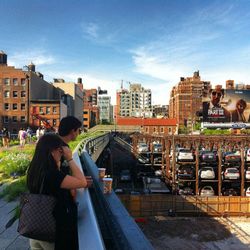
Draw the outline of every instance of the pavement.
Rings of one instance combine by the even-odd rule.
[[[12,226],[7,229],[5,227],[6,224],[12,217],[13,216],[11,212],[16,206],[18,202],[17,201],[11,202],[7,202],[3,199],[0,199],[0,250],[26,250],[30,249],[29,244],[29,239],[18,234],[17,229],[18,221],[15,221],[15,222]],[[0,192],[2,191],[3,185],[0,188]]]

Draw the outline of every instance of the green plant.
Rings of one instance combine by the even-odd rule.
[[[14,181],[13,181],[6,186],[0,194],[0,197],[4,197],[5,200],[9,202],[14,200],[21,194],[27,191],[26,182],[26,176],[23,176],[18,179]]]
[[[29,165],[30,161],[30,155],[26,153],[22,152],[11,152],[3,157],[0,161],[0,171],[4,173],[5,174],[10,175],[15,173],[20,175],[24,175]]]

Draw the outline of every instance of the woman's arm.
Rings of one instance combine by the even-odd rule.
[[[63,149],[65,159],[68,161],[69,166],[71,170],[72,176],[68,175],[64,178],[61,184],[61,188],[70,189],[80,188],[84,188],[89,187],[92,183],[92,179],[88,177],[89,178],[86,178],[79,168],[78,166],[72,158],[72,154],[71,150],[68,147],[64,146]]]

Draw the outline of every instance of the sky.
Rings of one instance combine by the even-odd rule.
[[[116,90],[120,89],[122,81],[124,88],[129,89],[129,83],[139,83],[146,89],[152,89],[152,104],[168,105],[172,87],[178,84],[180,77],[191,77],[195,71],[200,70],[201,80],[211,81],[212,85],[220,84],[224,86],[226,80],[233,79],[237,83],[250,84],[250,0],[59,0],[0,0],[0,47],[8,56],[8,65],[21,68],[32,61],[36,66],[36,70],[43,74],[45,80],[51,82],[55,78],[62,78],[66,81],[75,82],[79,76],[83,79],[84,89],[100,87],[107,90],[113,104],[116,102],[115,97]]]

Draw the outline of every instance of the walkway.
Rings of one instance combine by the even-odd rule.
[[[19,235],[17,231],[17,221],[10,227],[8,229],[4,229],[6,224],[12,216],[12,213],[9,212],[16,206],[17,202],[7,202],[2,199],[0,199],[0,246],[0,250],[28,250],[29,246],[28,239]]]

